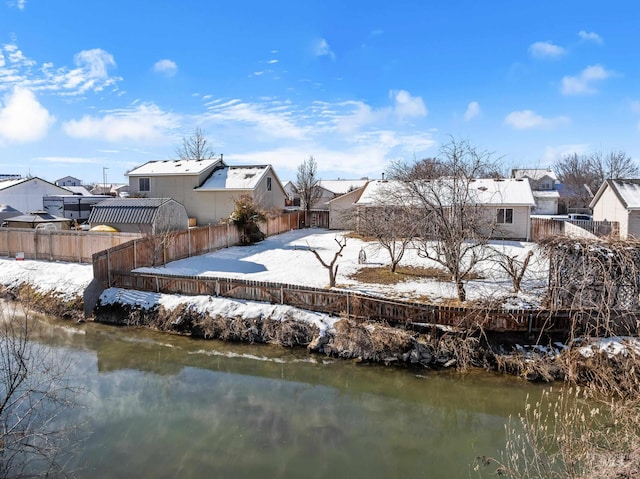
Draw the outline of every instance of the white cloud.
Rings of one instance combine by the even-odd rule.
[[[547,41],[534,42],[529,48],[529,53],[535,58],[557,58],[564,55],[567,52],[564,48]]]
[[[590,146],[587,144],[570,144],[568,145],[550,146],[546,147],[542,159],[542,163],[546,165],[551,165],[555,162],[571,154],[575,153],[579,155],[586,153],[590,150]]]
[[[24,10],[27,2],[27,0],[11,0],[7,2],[10,7],[15,7],[19,9],[20,10]]]
[[[174,61],[167,59],[163,59],[158,61],[154,64],[154,72],[161,73],[169,77],[173,76],[177,73],[178,69],[177,65]]]
[[[600,65],[593,65],[586,68],[576,76],[565,76],[562,80],[562,93],[565,95],[590,94],[597,93],[597,90],[594,84],[610,77],[614,75],[614,72],[606,69]]]
[[[49,157],[36,157],[32,159],[36,160],[47,161],[45,162],[68,164],[95,164],[100,162],[100,160],[93,158],[71,157],[67,157],[51,156]]]
[[[578,32],[579,37],[584,41],[590,41],[598,44],[602,44],[603,40],[601,36],[594,32],[588,32],[584,30],[582,30]]]
[[[63,123],[63,129],[68,135],[75,138],[103,140],[113,142],[126,140],[141,141],[155,141],[168,138],[171,131],[177,127],[178,120],[174,115],[164,112],[152,104],[141,104],[129,109],[111,111],[100,117],[86,115],[79,120],[73,120]]]
[[[464,115],[464,119],[465,121],[469,121],[474,118],[478,116],[480,113],[480,107],[478,102],[474,101],[469,103],[466,110]]]
[[[316,41],[313,48],[314,55],[319,57],[322,56],[328,56],[330,59],[335,60],[335,53],[333,52],[326,39],[323,38]]]
[[[394,112],[397,117],[401,119],[416,117],[423,117],[427,115],[427,110],[421,97],[414,97],[408,92],[404,90],[392,90],[390,93],[390,97],[394,99],[395,103],[394,108]]]
[[[30,90],[20,87],[15,87],[11,93],[5,95],[3,105],[0,106],[0,138],[10,142],[26,142],[38,140],[46,136],[49,128],[54,123],[55,118],[39,103],[34,94]]]
[[[96,49],[81,51],[74,56],[75,68],[61,67],[56,67],[50,62],[43,63],[38,67],[37,62],[29,58],[14,44],[5,44],[0,47],[0,90],[10,90],[15,87],[23,87],[35,92],[40,91],[47,91],[69,96],[77,96],[89,91],[99,92],[121,80],[121,78],[110,76],[109,70],[116,66],[113,56],[104,50]]]
[[[531,110],[523,110],[521,111],[515,111],[508,114],[504,120],[506,124],[516,129],[550,128],[569,123],[569,118],[562,116],[554,118],[545,118]]]
[[[275,64],[279,62],[280,61],[276,59],[272,59],[267,62],[269,64]]]

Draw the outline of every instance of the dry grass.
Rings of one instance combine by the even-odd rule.
[[[434,279],[438,281],[450,281],[451,277],[449,273],[439,268],[434,268],[407,266],[399,266],[395,272],[391,272],[388,267],[376,266],[362,268],[355,273],[349,276],[349,279],[363,283],[392,285],[407,281],[413,281],[417,279]],[[482,279],[481,275],[475,274],[471,274],[465,279]]]

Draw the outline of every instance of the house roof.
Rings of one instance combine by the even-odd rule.
[[[36,212],[29,212],[31,213],[10,217],[5,219],[5,221],[10,222],[35,223],[58,222],[69,222],[72,220],[62,217],[54,216],[47,212],[43,211],[38,211]]]
[[[83,186],[64,186],[63,188],[67,189],[74,195],[88,196],[92,196],[92,194]]]
[[[191,160],[170,160],[150,161],[126,173],[127,176],[156,176],[179,175],[198,175],[206,171],[218,163],[224,164],[221,159],[213,159]]]
[[[559,191],[557,190],[532,190],[533,196],[539,198],[549,198],[553,199],[554,198],[559,199],[560,195]]]
[[[535,206],[535,202],[531,188],[527,179],[473,179],[469,186],[470,203],[485,205]],[[368,182],[356,205],[372,206],[378,204],[385,195],[396,193],[398,198],[406,198],[406,187],[403,182],[382,180],[377,180]],[[447,203],[446,196],[449,190],[448,186],[454,181],[448,177],[435,180],[428,180],[429,184],[425,191],[426,195],[433,192],[434,196],[439,190],[443,193],[438,196],[444,207]]]
[[[512,169],[512,177],[517,179],[520,178],[529,178],[537,181],[545,177],[545,176],[557,181],[558,179],[555,173],[550,169]]]
[[[92,209],[88,220],[89,224],[107,223],[130,224],[134,223],[145,224],[149,224],[153,223],[157,211],[159,207],[168,202],[176,201],[170,198],[112,198],[97,203]]]
[[[363,186],[367,183],[368,179],[360,179],[356,180],[320,180],[317,184],[321,187],[331,192],[331,193],[341,195],[353,190],[359,188]]]
[[[611,188],[614,193],[618,198],[624,207],[630,210],[640,210],[640,179],[607,179],[598,190],[590,204],[590,207],[593,208],[607,188]]]
[[[39,181],[50,185],[60,190],[61,193],[69,191],[64,187],[62,187],[49,182],[38,177],[32,177],[30,178],[23,178],[10,180],[6,180],[0,181],[0,191],[8,189],[24,183],[31,182],[35,182]]]
[[[270,165],[253,165],[249,166],[226,166],[216,171],[200,186],[195,190],[199,191],[222,190],[251,190],[255,189],[262,178],[270,168]]]

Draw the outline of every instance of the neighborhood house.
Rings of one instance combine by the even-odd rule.
[[[264,209],[284,209],[287,194],[271,165],[241,166],[228,166],[220,159],[204,159],[202,160],[170,160],[149,162],[127,173],[129,179],[131,196],[154,198],[171,198],[184,205],[190,218],[194,218],[198,225],[215,224],[228,218],[235,207],[235,200],[244,195],[248,195]]]
[[[607,179],[600,187],[589,205],[593,212],[593,221],[606,221],[619,223],[619,235],[621,239],[640,238],[640,179]]]

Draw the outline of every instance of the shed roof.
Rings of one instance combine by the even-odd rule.
[[[126,176],[157,176],[180,175],[198,175],[204,172],[218,163],[224,164],[221,159],[213,159],[189,160],[170,160],[150,161],[128,172]]]
[[[88,222],[92,224],[99,223],[109,223],[130,224],[134,223],[143,224],[152,224],[159,207],[166,203],[176,201],[170,198],[113,198],[107,199],[96,204],[91,211]]]

